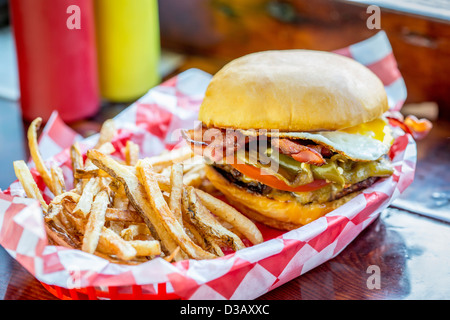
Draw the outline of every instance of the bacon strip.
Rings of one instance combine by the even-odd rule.
[[[328,156],[331,152],[328,148],[318,145],[304,145],[295,141],[287,139],[271,139],[272,146],[278,148],[281,153],[288,155],[295,159],[297,161],[315,165],[320,166],[326,163],[325,158],[324,160],[323,155]]]
[[[215,162],[219,162],[226,156],[234,155],[236,151],[243,147],[249,142],[259,138],[255,136],[245,136],[239,131],[214,128],[208,128],[200,126],[192,130],[183,130],[182,134],[184,138],[191,146],[194,153],[204,156]],[[291,156],[297,161],[316,165],[320,166],[326,163],[324,156],[329,157],[333,153],[327,148],[320,145],[304,145],[298,142],[288,139],[283,138],[279,139],[271,139],[272,147],[279,149],[281,153]]]
[[[256,138],[243,135],[239,131],[214,128],[199,127],[190,131],[183,130],[182,134],[186,141],[191,144],[194,153],[204,156],[215,162],[220,162],[225,156],[233,155],[236,151],[245,146],[245,144]]]

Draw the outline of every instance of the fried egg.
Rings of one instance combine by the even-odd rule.
[[[393,135],[386,119],[379,118],[372,121],[358,125],[353,127],[335,131],[301,132],[282,132],[274,130],[267,131],[266,135],[272,137],[311,140],[318,144],[324,145],[334,152],[339,153],[352,160],[357,161],[373,161],[378,159],[388,153],[393,141]],[[243,135],[255,135],[256,132],[252,130],[242,130]]]

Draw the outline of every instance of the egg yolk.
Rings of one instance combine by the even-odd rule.
[[[387,145],[391,145],[394,139],[393,138],[391,129],[388,124],[387,120],[383,118],[378,118],[374,120],[366,123],[365,123],[352,127],[341,130],[341,131],[353,134],[358,134],[371,137]]]

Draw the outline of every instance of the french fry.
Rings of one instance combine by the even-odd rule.
[[[193,172],[198,170],[197,169],[200,167],[203,168],[203,163],[199,163],[195,157],[191,158],[193,159],[188,159],[182,162],[183,166],[183,173],[185,174],[189,172]]]
[[[195,188],[188,186],[186,189],[186,193],[189,200],[189,208],[186,212],[193,224],[197,226],[199,230],[209,236],[222,241],[234,249],[239,250],[245,248],[245,246],[242,242],[242,240],[233,233],[224,227],[216,220],[205,206],[199,200],[195,192]]]
[[[181,250],[179,246],[177,246],[175,250],[171,253],[170,254],[170,255],[165,257],[164,260],[167,260],[165,261],[170,262],[175,259],[175,258],[179,253]]]
[[[196,193],[201,201],[208,210],[215,215],[219,217],[225,221],[229,223],[246,237],[251,243],[256,244],[263,242],[263,238],[261,232],[253,222],[245,216],[228,204],[201,190],[195,189]]]
[[[64,181],[63,173],[61,168],[56,166],[51,167],[52,186],[52,190],[54,190],[54,195],[56,196],[61,194],[65,192],[66,190],[65,179]]]
[[[78,230],[84,231],[84,222],[77,224],[77,219],[72,219],[73,216],[70,213],[66,208],[66,204],[71,204],[70,209],[76,205],[72,203],[73,197],[80,196],[70,191],[53,198],[48,207],[48,212],[44,218],[46,230],[49,237],[50,243],[54,242],[55,244],[65,246],[69,244],[73,248],[81,248],[79,237],[82,233]]]
[[[185,160],[190,159],[193,155],[191,148],[189,146],[185,146],[160,155],[147,158],[150,164],[153,168],[155,172],[161,172],[165,168],[175,163],[181,162]]]
[[[220,195],[221,193],[217,190],[215,186],[207,179],[204,179],[201,184],[197,187],[196,188],[201,190],[211,195],[221,196]]]
[[[185,228],[188,235],[192,238],[194,242],[205,250],[208,250],[207,243],[204,237],[197,229],[189,220],[185,220],[183,224],[184,228]],[[187,211],[187,206],[186,209]]]
[[[108,228],[120,236],[122,231],[126,228],[126,224],[128,223],[121,221],[116,221],[112,220],[114,221],[108,221]]]
[[[113,207],[119,209],[125,210],[128,208],[129,204],[129,200],[126,193],[123,185],[121,185],[116,189],[113,201]]]
[[[128,165],[135,165],[137,162],[139,158],[139,145],[138,145],[130,140],[128,140],[124,151],[125,157],[125,163]]]
[[[262,237],[253,222],[222,201],[199,189],[205,184],[205,164],[194,157],[192,151],[188,146],[167,152],[160,155],[139,160],[139,146],[128,140],[124,151],[125,161],[116,160],[111,156],[116,150],[111,142],[116,132],[114,120],[107,120],[102,126],[97,143],[93,149],[87,151],[87,158],[85,162],[79,145],[76,141],[70,148],[70,156],[72,163],[74,189],[67,191],[62,169],[56,166],[48,168],[42,158],[37,141],[37,133],[42,122],[41,117],[34,120],[27,131],[30,151],[37,170],[46,185],[55,196],[47,205],[29,169],[23,160],[14,162],[14,170],[28,197],[38,199],[44,212],[45,226],[50,243],[78,249],[107,259],[111,262],[133,264],[144,262],[159,256],[170,262],[188,259],[211,259],[225,255],[220,245],[226,244],[235,250],[245,248],[240,237],[245,237],[254,243],[262,242]]]
[[[188,162],[187,161],[184,163],[183,164],[188,167],[188,168],[189,169],[184,171],[185,174],[192,173],[201,173],[205,170],[204,169],[205,164],[203,163],[190,163]],[[185,163],[187,162],[187,165]]]
[[[49,207],[55,204],[61,204],[64,209],[59,214],[56,218],[64,214],[65,219],[69,221],[72,228],[67,232],[69,233],[76,234],[82,236],[85,230],[86,219],[77,216],[73,214],[73,210],[77,203],[73,201],[77,199],[68,194],[72,192],[67,192],[62,195],[61,201],[57,202],[51,202]],[[46,217],[46,221],[52,220],[54,215],[49,213]],[[79,199],[80,195],[77,194]]]
[[[58,227],[63,228],[64,228],[63,224],[60,219],[59,216],[60,214],[63,210],[63,206],[60,204],[56,204],[50,203],[48,206],[48,210],[45,216],[44,220],[47,222],[53,221]]]
[[[103,227],[104,227],[106,211],[109,203],[109,196],[107,191],[103,190],[98,193],[95,197],[89,216],[85,229],[82,246],[82,250],[86,252],[93,253],[95,252],[100,236]]]
[[[80,195],[74,192],[70,191],[61,194],[52,199],[48,207],[48,211],[46,215],[45,216],[45,220],[48,221],[53,220],[59,215],[60,211],[63,207],[63,201],[68,198],[70,198],[73,204],[79,201]]]
[[[65,231],[72,236],[82,235],[81,234],[78,230],[78,225],[75,224],[71,218],[70,220],[70,214],[65,210],[65,206],[63,205],[59,205],[57,206],[62,208],[59,212],[57,217],[60,223]]]
[[[144,221],[142,218],[136,211],[119,209],[114,207],[112,208],[108,208],[106,212],[106,220],[111,221],[120,221],[125,222],[140,223],[144,223]]]
[[[92,160],[93,163],[123,184],[128,197],[136,211],[140,214],[152,232],[152,234],[156,239],[161,241],[162,249],[169,253],[169,254],[175,250],[178,245],[166,231],[160,219],[157,218],[153,211],[154,211],[149,202],[144,188],[140,183],[136,175],[127,167],[120,164],[113,159],[95,150],[89,150],[87,153],[87,157]],[[179,261],[185,259],[186,255],[181,251],[175,255],[174,260]]]
[[[216,256],[204,250],[193,242],[185,232],[169,208],[165,201],[161,191],[151,169],[149,162],[145,159],[139,160],[136,166],[139,180],[144,186],[147,195],[154,210],[155,215],[175,241],[189,256],[195,259],[211,259],[216,257]]]
[[[136,251],[136,255],[139,256],[145,256],[160,255],[161,253],[161,249],[159,241],[155,240],[130,240],[132,241],[127,241]]]
[[[66,210],[61,211],[65,216],[68,221],[70,221],[71,224],[74,228],[73,232],[74,231],[81,236],[84,234],[86,226],[86,219],[81,218],[74,215],[69,211],[67,210],[66,206],[67,202],[63,202],[63,206]]]
[[[116,131],[116,129],[115,124],[113,119],[107,119],[103,124],[100,130],[99,138],[97,143],[95,147],[93,148],[97,149],[101,147],[104,144],[111,141],[113,138]]]
[[[196,243],[204,249],[211,252],[215,253],[219,257],[224,255],[223,251],[217,243],[216,239],[213,239],[209,234],[205,233],[202,234],[192,223],[190,220],[184,220],[184,227],[187,229],[190,236]],[[188,204],[183,210],[188,210]]]
[[[254,223],[244,215],[223,201],[199,189],[195,189],[198,196],[204,205],[215,215],[226,221],[242,233],[248,240],[254,244],[262,243],[263,239],[261,233]],[[159,187],[164,191],[170,192],[170,179],[160,174],[155,176],[158,181]]]
[[[58,246],[60,246],[65,247],[70,249],[78,247],[78,244],[69,237],[67,237],[63,238],[59,235],[62,234],[49,224],[47,222],[44,227],[48,238],[50,243],[52,243]]]
[[[203,173],[199,172],[188,172],[188,173],[184,175],[183,180],[184,185],[188,186],[192,186],[198,188],[204,180],[205,176]]]
[[[100,190],[101,186],[101,183],[100,178],[93,178],[88,181],[88,182],[84,187],[80,198],[74,210],[74,213],[78,213],[84,217],[88,217],[87,216],[91,209],[92,203],[94,199],[94,198]]]
[[[17,177],[25,191],[27,197],[35,199],[39,201],[44,212],[44,213],[48,213],[48,205],[44,200],[42,195],[26,163],[22,160],[18,160],[13,162],[16,177]]]
[[[81,196],[77,193],[73,191],[67,191],[55,197],[51,200],[51,203],[60,204],[61,204],[64,199],[71,198],[69,199],[73,202],[78,202]]]
[[[169,202],[168,204],[170,209],[180,224],[183,225],[182,219],[181,204],[181,200],[183,185],[183,163],[178,163],[171,166],[171,172],[170,179],[171,189],[169,198]]]
[[[219,244],[211,235],[207,235],[206,238],[208,246],[212,247],[211,248],[210,250],[215,253],[215,254],[220,257],[225,255],[224,254]],[[237,248],[236,250],[238,250]]]
[[[184,185],[189,186],[199,187],[205,179],[206,176],[204,170],[204,164],[190,161],[186,161],[189,168],[189,170],[185,170],[183,180]]]
[[[115,255],[120,259],[126,261],[133,259],[137,255],[137,251],[133,246],[123,239],[115,232],[103,226],[101,234],[98,241],[97,250],[106,254],[111,255]]]
[[[121,237],[128,241],[133,239],[139,235],[149,235],[150,233],[149,229],[148,228],[145,224],[132,224],[120,232]]]
[[[101,169],[100,171],[95,165],[94,166],[90,160],[91,159],[86,159],[83,170],[77,170],[77,175],[82,175],[87,176],[85,175],[100,176],[104,176],[104,171],[103,173]],[[110,141],[104,141],[99,145],[94,148],[98,150],[98,151],[104,154],[109,155],[115,152],[115,148],[114,147]],[[104,139],[109,139],[109,137],[104,137]],[[110,133],[106,132],[105,135]]]
[[[113,207],[119,209],[123,210],[127,210],[129,206],[129,200],[127,197],[119,196],[116,195],[114,198],[113,203]]]
[[[41,176],[46,186],[54,193],[51,174],[46,165],[43,159],[39,150],[37,135],[37,131],[38,131],[43,120],[39,117],[32,121],[28,129],[27,134],[28,142],[30,153],[32,159],[35,164],[37,170]]]
[[[157,171],[161,174],[165,176],[170,177],[172,169],[171,166],[168,166],[166,167],[161,170],[155,170],[156,173]]]
[[[104,154],[109,155],[115,152],[116,150],[112,143],[109,141],[103,143],[98,147],[96,148],[98,151],[103,153]]]
[[[74,178],[78,181],[84,179],[89,179],[97,177],[109,177],[109,175],[105,172],[104,171],[99,169],[93,165],[89,165],[83,169],[76,169],[76,171],[74,174]]]
[[[80,143],[76,142],[71,146],[70,152],[71,162],[73,174],[74,181],[73,184],[75,186],[77,185],[79,180],[77,176],[76,175],[77,170],[82,170],[84,167],[84,162],[82,153],[80,149],[79,144]]]

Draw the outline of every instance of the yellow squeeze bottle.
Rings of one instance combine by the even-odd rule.
[[[100,89],[102,97],[113,102],[128,102],[136,100],[161,81],[158,69],[160,54],[159,21],[157,0],[95,0],[95,7],[98,57]]]

